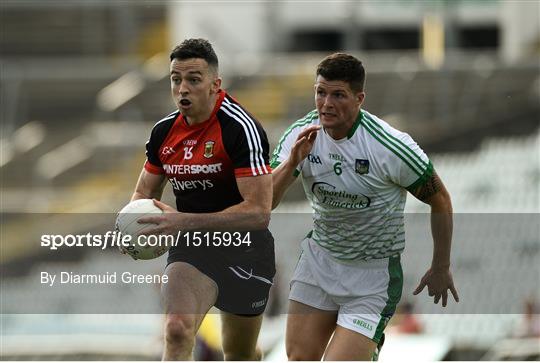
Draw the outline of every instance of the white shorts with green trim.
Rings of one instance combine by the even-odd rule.
[[[338,312],[337,324],[345,328],[359,333],[371,339],[378,344],[381,339],[385,327],[392,316],[401,297],[403,282],[403,277],[399,255],[393,257],[368,261],[363,261],[345,264],[331,257],[325,250],[310,239],[306,239],[303,244],[303,252],[299,260],[291,282],[290,299],[321,310]]]

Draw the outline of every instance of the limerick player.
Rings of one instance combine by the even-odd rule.
[[[449,289],[458,302],[450,270],[450,258],[452,227],[452,209],[450,196],[426,155],[408,134],[396,130],[383,120],[361,108],[365,95],[364,91],[365,72],[361,62],[351,55],[337,53],[327,57],[318,65],[314,89],[316,109],[292,125],[284,134],[274,152],[271,164],[273,171],[273,207],[277,206],[285,191],[301,173],[305,192],[313,208],[313,229],[302,243],[303,250],[292,280],[286,342],[289,360],[368,360],[376,358],[383,341],[383,332],[401,297],[403,280],[400,257],[405,245],[404,212],[407,191],[431,206],[431,220],[434,248],[432,263],[413,294],[418,294],[427,286],[429,295],[446,307]]]

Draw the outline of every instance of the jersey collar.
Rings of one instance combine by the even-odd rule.
[[[360,110],[354,123],[349,131],[347,135],[347,139],[349,139],[352,137],[359,126],[361,122],[361,120],[363,116],[362,110]]]

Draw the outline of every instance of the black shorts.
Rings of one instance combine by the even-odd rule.
[[[243,244],[239,246],[219,247],[203,245],[196,247],[182,243],[170,248],[167,263],[184,262],[192,265],[215,282],[218,287],[218,294],[215,306],[222,311],[238,315],[259,315],[263,313],[266,307],[275,272],[274,240],[269,230],[249,232],[250,245]]]

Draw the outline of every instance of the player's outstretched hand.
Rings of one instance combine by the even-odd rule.
[[[153,224],[156,226],[148,227],[139,232],[140,235],[173,235],[183,228],[182,221],[182,214],[172,207],[160,201],[153,199],[154,205],[161,209],[164,213],[162,214],[148,215],[137,220],[139,224]]]
[[[436,270],[430,268],[422,278],[418,286],[413,293],[415,295],[419,294],[427,285],[428,291],[428,295],[434,297],[434,303],[437,305],[442,296],[442,306],[446,308],[448,297],[448,289],[452,294],[455,301],[459,303],[459,297],[454,285],[452,275],[448,267],[447,268]]]
[[[300,132],[295,143],[292,148],[291,155],[294,159],[293,160],[296,165],[298,164],[307,157],[311,150],[315,141],[318,130],[322,127],[319,125],[314,125],[307,127],[304,131]]]

